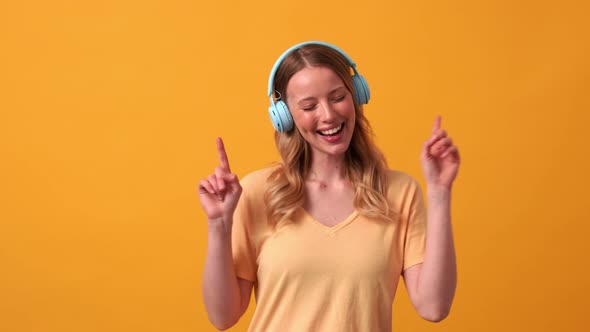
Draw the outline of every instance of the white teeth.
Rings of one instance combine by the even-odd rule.
[[[342,129],[343,124],[342,123],[339,127],[324,131],[320,131],[321,134],[326,135],[332,135],[338,132]]]

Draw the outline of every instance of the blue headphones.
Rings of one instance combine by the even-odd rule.
[[[275,63],[270,73],[268,85],[268,95],[270,99],[269,115],[274,128],[280,132],[288,132],[293,128],[294,124],[292,117],[285,102],[281,100],[275,101],[273,97],[274,79],[276,72],[284,59],[287,56],[292,52],[306,45],[314,44],[326,46],[338,52],[345,57],[353,70],[352,82],[354,91],[355,100],[359,105],[367,104],[370,98],[370,93],[368,85],[365,79],[356,71],[356,65],[349,56],[336,46],[320,41],[308,41],[293,46],[285,51],[278,59]]]

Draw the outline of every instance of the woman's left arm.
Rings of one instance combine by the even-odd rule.
[[[427,196],[428,205],[426,234],[425,255],[423,263],[412,266],[403,272],[404,281],[412,303],[422,318],[430,321],[437,322],[445,318],[449,313],[455,292],[457,275],[456,270],[456,259],[452,232],[450,212],[452,185],[457,175],[460,162],[459,151],[445,131],[440,128],[441,119],[439,115],[435,121],[431,136],[423,145],[421,155],[421,162],[427,186]]]

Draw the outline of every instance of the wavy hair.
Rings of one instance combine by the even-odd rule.
[[[355,188],[354,207],[361,215],[392,220],[392,212],[386,198],[386,174],[387,164],[383,154],[374,143],[372,129],[360,106],[355,99],[354,103],[356,120],[351,141],[345,156],[345,175]],[[272,225],[276,225],[292,216],[298,208],[303,207],[304,199],[304,184],[309,171],[311,159],[311,149],[295,125],[290,132],[275,132],[275,143],[282,159],[282,163],[277,164],[269,176],[269,186],[264,196],[264,200],[267,206],[268,219]],[[315,44],[308,44],[290,53],[283,61],[277,71],[274,82],[275,93],[285,101],[288,97],[286,93],[287,84],[293,75],[304,68],[310,66],[317,66],[326,67],[332,70],[339,76],[350,93],[354,96],[350,64],[340,53],[328,47]]]

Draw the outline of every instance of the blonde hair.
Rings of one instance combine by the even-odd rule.
[[[362,107],[354,100],[356,121],[351,141],[345,156],[345,175],[355,188],[354,207],[363,215],[391,220],[392,213],[386,198],[387,186],[387,180],[386,176],[387,164],[383,155],[374,143],[372,129],[367,119],[364,115]],[[303,207],[305,180],[308,174],[311,160],[311,151],[309,145],[295,126],[290,132],[275,132],[275,142],[283,162],[278,164],[272,171],[269,177],[269,186],[264,197],[267,208],[269,221],[274,225],[289,218],[298,208]],[[284,59],[275,76],[274,88],[286,103],[286,89],[289,79],[296,73],[307,66],[322,66],[333,70],[342,80],[346,88],[354,95],[349,63],[340,53],[328,47],[314,44],[304,46],[292,52]]]

